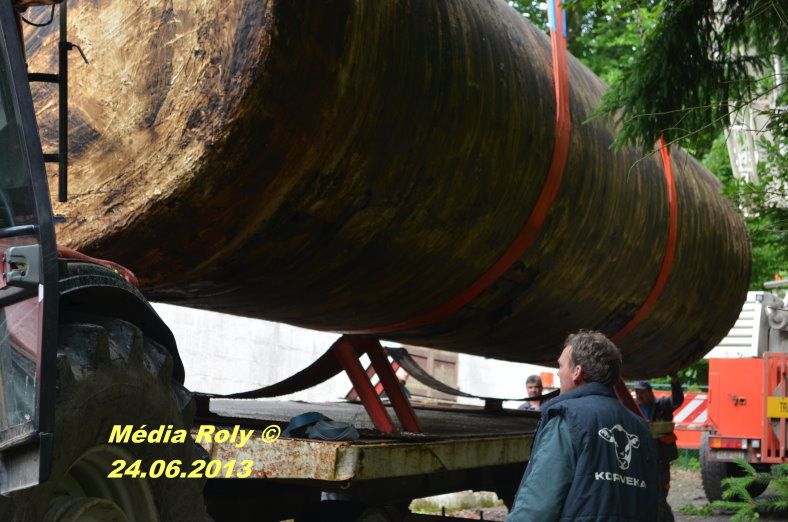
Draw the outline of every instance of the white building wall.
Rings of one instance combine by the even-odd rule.
[[[270,322],[158,303],[153,303],[154,307],[175,336],[186,371],[186,387],[194,391],[224,394],[249,390],[278,382],[311,364],[333,344],[339,335]],[[499,397],[525,397],[525,380],[528,375],[555,370],[528,364],[512,363],[459,353],[458,364],[458,388],[476,395]],[[329,401],[343,398],[351,387],[349,379],[343,373],[311,389],[281,398],[310,401]],[[460,399],[465,404],[483,404],[474,399]],[[506,402],[506,407],[517,407],[520,402]],[[361,363],[366,367],[368,361],[365,356]]]
[[[775,57],[772,66],[773,71],[765,70],[763,76],[768,76],[773,73],[776,87],[770,90],[763,96],[752,101],[746,106],[730,115],[729,131],[727,135],[727,145],[733,173],[736,178],[751,182],[758,182],[758,164],[767,158],[767,152],[764,142],[773,143],[774,139],[772,132],[768,128],[770,117],[770,112],[778,108],[778,99],[784,87],[780,87],[785,77],[783,60],[779,57]],[[767,197],[767,201],[772,205],[785,208],[788,203],[782,196],[788,188],[775,180],[772,190],[773,194]],[[746,215],[752,210],[745,206],[744,211]],[[770,166],[774,174],[780,174],[774,171],[776,167]]]
[[[154,307],[175,336],[186,371],[186,387],[193,391],[224,394],[250,390],[277,382],[308,366],[327,350],[339,336],[335,334],[313,331],[288,325],[163,304],[154,303]],[[281,398],[311,401],[327,401],[344,397],[351,387],[349,380],[343,373],[314,388]]]
[[[175,336],[186,371],[186,387],[194,391],[224,394],[249,390],[275,383],[303,369],[312,363],[332,345],[339,335],[300,328],[284,324],[245,318],[164,304],[154,303],[154,307]],[[458,374],[457,385],[460,390],[476,395],[494,397],[525,397],[525,380],[529,375],[552,372],[554,386],[558,385],[557,370],[530,364],[508,362],[465,354],[458,354],[457,365]],[[759,343],[766,343],[759,336],[764,318],[758,292],[749,292],[740,316],[728,335],[705,357],[757,357]],[[350,380],[342,373],[321,385],[281,398],[317,402],[343,399],[351,387]],[[459,397],[459,403],[481,405],[482,401]],[[516,408],[520,402],[506,401],[505,407]],[[369,360],[364,356],[361,363],[366,367]]]
[[[553,383],[558,386],[557,370],[530,364],[508,362],[465,354],[459,354],[458,361],[458,386],[461,390],[478,396],[501,397],[523,397],[527,395],[525,388],[525,381],[529,375],[547,372],[554,374]],[[458,397],[459,403],[483,405],[482,401]],[[519,406],[520,402],[505,401],[504,407],[515,408]]]

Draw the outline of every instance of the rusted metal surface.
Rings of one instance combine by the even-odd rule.
[[[612,387],[618,399],[626,408],[639,417],[645,420],[645,417],[639,405],[635,400],[631,393],[628,389],[623,379],[621,379]]]
[[[523,434],[496,437],[468,438],[429,442],[406,443],[398,442],[340,442],[282,438],[271,444],[263,443],[258,436],[239,449],[231,443],[219,444],[203,444],[211,459],[239,461],[249,459],[254,461],[253,473],[249,478],[322,480],[332,482],[359,481],[418,475],[528,462],[533,434]]]
[[[529,459],[533,434],[524,435],[451,440],[428,443],[380,444],[364,447],[353,448],[358,451],[359,465],[355,478],[359,480],[397,476],[404,476],[465,469],[473,469],[506,464],[525,463]]]
[[[55,206],[67,218],[57,231],[69,246],[132,268],[150,297],[175,303],[334,331],[360,330],[402,322],[447,303],[491,267],[525,226],[547,176],[554,140],[555,103],[550,41],[501,0],[338,0],[303,2],[244,0],[185,0],[163,3],[152,0],[70,2],[70,39],[85,50],[91,65],[73,63],[71,202]],[[631,320],[654,288],[666,250],[669,214],[663,169],[658,157],[645,157],[637,150],[610,151],[614,131],[599,120],[584,125],[606,87],[586,67],[569,57],[571,135],[566,170],[540,233],[518,261],[474,300],[445,321],[385,335],[394,340],[522,362],[555,361],[566,333],[589,327],[613,335]],[[686,365],[714,346],[736,320],[749,278],[750,249],[744,226],[711,174],[682,150],[671,149],[679,216],[675,260],[663,290],[650,312],[621,343],[627,377],[663,375]],[[32,72],[49,69],[54,34],[47,29],[28,36]],[[45,138],[54,138],[53,95],[43,87],[34,94]]]
[[[212,459],[218,459],[224,462],[234,459],[238,462],[249,459],[255,461],[250,478],[307,479],[313,479],[330,481],[347,480],[355,476],[358,465],[358,460],[345,458],[345,450],[348,443],[291,439],[280,439],[270,445],[255,438],[240,449],[231,444],[202,444]]]

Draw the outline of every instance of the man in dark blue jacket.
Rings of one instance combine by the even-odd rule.
[[[657,476],[655,443],[644,421],[624,407],[617,399],[611,387],[620,380],[621,355],[617,347],[601,333],[582,331],[567,337],[558,364],[561,395],[543,405],[541,418],[527,468],[517,493],[514,506],[506,521],[513,522],[567,520],[600,521],[654,521],[657,515]]]
[[[680,407],[684,400],[683,390],[677,375],[673,374],[671,378],[671,396],[655,398],[651,384],[647,381],[640,381],[636,383],[635,388],[637,403],[648,421],[673,421],[673,412]],[[659,522],[673,522],[674,518],[671,508],[667,501],[668,494],[670,487],[670,462],[678,457],[675,433],[671,432],[660,437],[657,443],[658,477],[659,483],[659,511],[658,518]]]

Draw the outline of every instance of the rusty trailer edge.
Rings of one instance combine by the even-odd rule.
[[[286,480],[316,480],[333,482],[358,481],[419,475],[521,463],[525,464],[529,459],[533,433],[454,439],[427,442],[320,441],[303,439],[280,439],[273,443],[265,443],[256,436],[241,448],[232,443],[202,443],[211,458],[224,462],[250,460],[254,462],[252,474],[247,478]]]

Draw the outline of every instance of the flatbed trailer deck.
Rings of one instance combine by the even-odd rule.
[[[254,461],[252,474],[246,479],[220,478],[208,480],[206,495],[209,511],[216,520],[229,520],[262,505],[267,506],[262,520],[276,520],[297,515],[292,509],[317,503],[329,493],[345,502],[382,506],[399,506],[403,512],[410,499],[468,489],[495,491],[507,503],[511,502],[529,458],[533,437],[538,421],[538,414],[516,410],[486,411],[480,408],[442,408],[415,406],[424,432],[420,434],[381,435],[375,431],[362,405],[350,402],[316,403],[277,401],[212,399],[209,415],[198,416],[194,430],[206,424],[229,428],[238,425],[257,428],[254,436],[240,449],[234,442],[201,442],[209,457],[222,462],[248,460]],[[334,420],[353,423],[362,435],[358,441],[328,441],[281,437],[273,443],[263,442],[261,435],[266,426],[274,424],[284,428],[292,416],[315,410]]]

